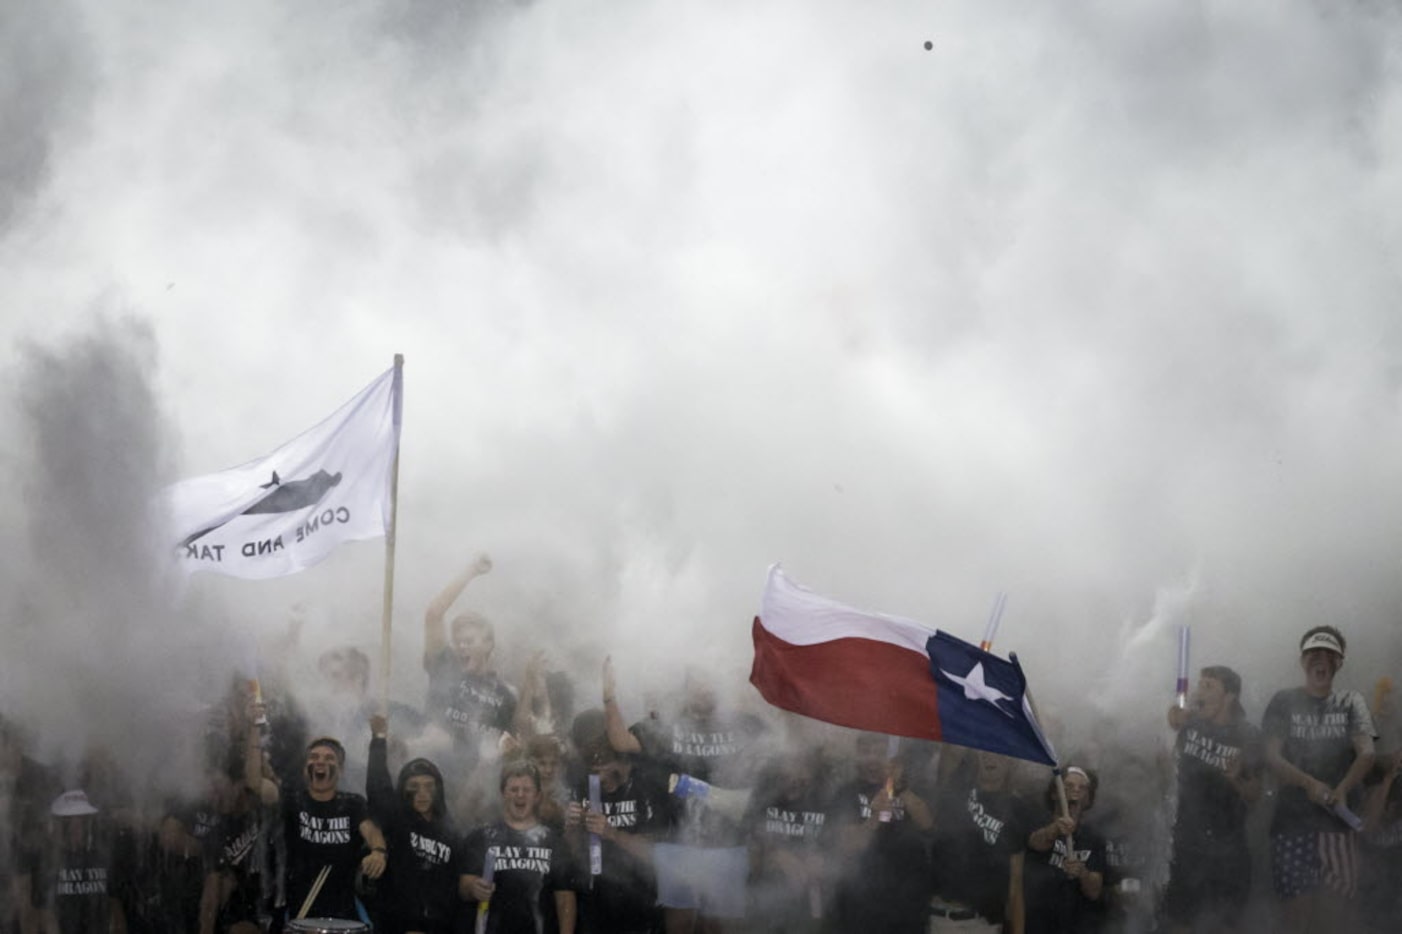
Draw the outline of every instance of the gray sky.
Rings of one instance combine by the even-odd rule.
[[[540,636],[590,671],[607,645],[630,672],[656,656],[747,666],[749,629],[768,562],[782,559],[793,578],[842,600],[924,620],[976,641],[996,590],[1010,592],[999,648],[1017,650],[1047,698],[1089,692],[1108,710],[1158,712],[1172,699],[1172,623],[1194,623],[1195,662],[1223,661],[1244,670],[1253,716],[1273,688],[1295,679],[1294,642],[1309,624],[1335,622],[1354,640],[1347,676],[1359,688],[1397,664],[1402,570],[1402,322],[1397,261],[1402,239],[1402,21],[1389,4],[1151,0],[1088,3],[918,2],[239,3],[223,5],[7,0],[0,44],[11,82],[0,86],[0,322],[16,408],[4,463],[34,495],[6,510],[42,526],[41,504],[67,497],[55,459],[101,460],[113,443],[78,425],[71,446],[35,442],[89,402],[124,425],[167,435],[160,451],[125,456],[120,495],[136,497],[141,476],[201,474],[263,453],[320,418],[406,354],[399,609],[402,695],[414,699],[421,607],[478,548],[498,562],[475,596],[497,618],[505,663]],[[298,578],[264,584],[197,579],[201,626],[272,632],[295,600],[314,606],[314,638],[373,644],[379,623],[378,544],[363,544]],[[96,381],[55,402],[82,362],[42,363],[89,338],[126,348],[134,341],[97,318],[137,320],[136,367],[148,371],[159,418]],[[88,587],[93,615],[104,606],[99,576],[41,561],[49,588]],[[74,535],[131,536],[109,517]],[[39,627],[80,639],[90,621]]]

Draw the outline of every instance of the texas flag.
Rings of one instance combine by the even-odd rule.
[[[847,727],[966,746],[1054,766],[1057,759],[1026,698],[1026,680],[1018,663],[997,657],[955,637],[908,619],[854,609],[814,593],[788,579],[777,564],[770,568],[759,615],[752,624],[755,653],[750,680],[770,704],[812,718]]]

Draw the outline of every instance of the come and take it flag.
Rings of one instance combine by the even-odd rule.
[[[777,565],[770,567],[760,613],[753,622],[754,660],[750,679],[769,704],[840,726],[966,746],[1055,766],[1056,756],[1043,734],[1026,696],[1026,680],[1017,662],[1006,661],[946,633],[933,631],[915,621],[849,608],[791,582]]]
[[[181,481],[166,489],[161,506],[178,563],[187,571],[212,571],[236,577],[256,579],[290,575],[318,563],[343,542],[384,536],[390,523],[392,470],[398,449],[401,417],[402,369],[394,366],[325,420],[264,457],[224,471]]]

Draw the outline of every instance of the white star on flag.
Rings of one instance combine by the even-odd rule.
[[[977,662],[965,677],[960,677],[940,668],[941,673],[953,682],[963,687],[966,699],[987,702],[1005,716],[1015,716],[997,705],[1000,700],[1011,700],[1012,698],[985,683],[982,662]]]

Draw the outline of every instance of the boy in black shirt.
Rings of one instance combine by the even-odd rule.
[[[423,666],[430,679],[425,711],[429,719],[453,736],[456,761],[449,772],[465,774],[478,764],[482,743],[494,743],[512,727],[516,709],[516,695],[492,672],[491,661],[495,646],[493,625],[479,613],[468,611],[454,618],[445,634],[444,622],[448,611],[471,581],[490,572],[493,566],[487,555],[480,555],[434,599],[425,615]]]
[[[1259,797],[1262,750],[1258,731],[1246,721],[1240,702],[1241,680],[1234,670],[1220,665],[1202,669],[1190,708],[1170,707],[1168,714],[1169,725],[1178,732],[1176,745],[1178,793],[1169,881],[1162,908],[1174,931],[1186,932],[1201,924],[1217,930],[1236,930],[1251,890],[1251,863],[1245,827],[1249,806]]]
[[[589,806],[589,776],[580,776],[566,810],[565,825],[581,873],[589,867],[589,835],[598,835],[601,851],[601,874],[589,877],[580,897],[580,929],[587,934],[647,934],[660,922],[655,874],[652,865],[652,840],[668,833],[672,809],[665,776],[602,743],[584,749],[592,772],[599,777],[601,811]]]
[[[337,740],[322,737],[309,743],[304,771],[305,786],[282,798],[282,829],[286,849],[285,890],[287,917],[359,918],[355,897],[355,876],[358,869],[371,879],[379,879],[386,867],[386,844],[380,829],[369,816],[365,797],[337,789],[344,750]],[[313,892],[325,869],[324,878],[319,891]],[[362,857],[364,847],[371,851]]]
[[[1031,820],[1024,803],[1011,792],[1012,762],[1005,757],[989,752],[947,747],[941,755],[960,759],[959,766],[949,771],[940,791],[932,849],[935,894],[930,907],[932,933],[948,929],[977,931],[976,919],[987,929],[1021,933],[1024,925],[1023,894],[1024,848]]]
[[[873,733],[862,733],[855,738],[857,779],[840,788],[834,798],[832,816],[836,825],[838,858],[844,870],[835,882],[835,916],[828,920],[831,931],[879,930],[895,934],[924,932],[931,891],[927,839],[933,823],[927,803],[907,787],[901,766],[887,758],[888,737]]]
[[[572,862],[561,833],[539,821],[540,781],[536,769],[528,762],[517,762],[504,767],[500,785],[503,802],[503,818],[474,831],[467,839],[460,892],[464,899],[479,903],[488,902],[485,934],[574,934],[577,909]],[[483,876],[488,853],[493,857],[493,879],[489,883]]]

